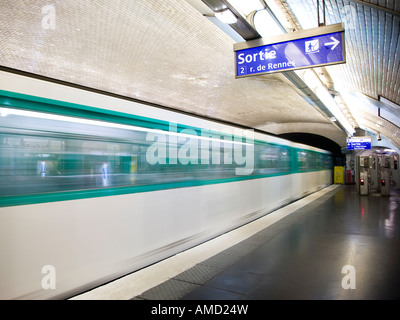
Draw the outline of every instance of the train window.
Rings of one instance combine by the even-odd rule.
[[[306,171],[307,171],[307,154],[306,152],[302,150],[297,152],[298,166],[299,171],[303,172]]]
[[[290,170],[290,153],[288,148],[281,147],[279,153],[280,157],[279,161],[280,167],[280,171],[283,172],[289,172]]]
[[[288,149],[277,145],[265,144],[267,145],[257,146],[255,154],[257,158],[256,165],[256,174],[265,174],[284,173],[290,171],[290,154]]]

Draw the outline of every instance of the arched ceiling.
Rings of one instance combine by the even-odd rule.
[[[326,24],[333,24],[344,21],[346,40],[346,64],[339,65],[327,68],[331,79],[333,83],[327,85],[334,93],[338,92],[345,102],[359,127],[374,134],[379,134],[400,149],[400,143],[399,127],[400,97],[400,1],[390,0],[325,0],[326,6]],[[313,22],[317,20],[316,1],[310,0],[301,1],[291,0],[285,0],[285,4],[290,11],[294,13],[300,25],[305,29],[313,27]]]
[[[301,84],[304,73],[299,73],[294,79],[279,73],[247,78],[235,79],[233,45],[239,40],[203,13],[211,9],[199,0],[98,0],[94,1],[54,0],[3,0],[0,5],[0,65],[5,69],[14,69],[81,85],[149,102],[173,109],[278,134],[297,132],[314,133],[328,138],[345,147],[347,133],[312,99],[310,88],[303,88]],[[352,1],[348,5],[355,6],[358,22],[356,31],[346,32],[347,64],[317,69],[317,74],[322,80],[331,78],[332,82],[326,83],[330,90],[336,90],[339,83],[350,91],[348,95],[358,100],[357,93],[376,98],[381,95],[399,105],[399,63],[398,46],[399,3],[394,1],[379,1],[379,8],[364,6],[363,1]],[[305,29],[309,27],[308,23],[314,19],[313,8],[314,1],[286,1],[274,0],[275,6],[281,8],[296,26]],[[356,119],[358,125],[368,128],[376,126],[377,115],[358,113],[346,102],[349,117]],[[335,23],[344,18],[335,13],[347,1],[325,0],[332,13],[326,23]],[[380,128],[380,133],[393,140],[398,144],[396,127]],[[51,14],[55,15],[56,20],[49,20]]]

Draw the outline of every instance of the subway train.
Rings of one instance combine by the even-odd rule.
[[[43,78],[5,71],[0,72],[0,299],[65,299],[157,262],[249,222],[332,183],[332,160],[330,152],[215,121],[176,112],[147,103]]]

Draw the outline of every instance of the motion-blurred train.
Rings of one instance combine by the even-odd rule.
[[[23,75],[0,71],[0,299],[65,299],[161,260],[265,215],[275,209],[332,183],[332,160],[329,152],[267,135],[196,117],[174,112],[136,101]]]

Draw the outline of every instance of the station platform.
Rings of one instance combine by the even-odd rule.
[[[333,185],[271,213],[253,222],[189,250],[108,284],[71,298],[73,300],[99,299],[146,300],[389,300],[400,299],[400,193],[394,190],[388,198],[375,193],[365,196],[357,195],[354,185]]]

